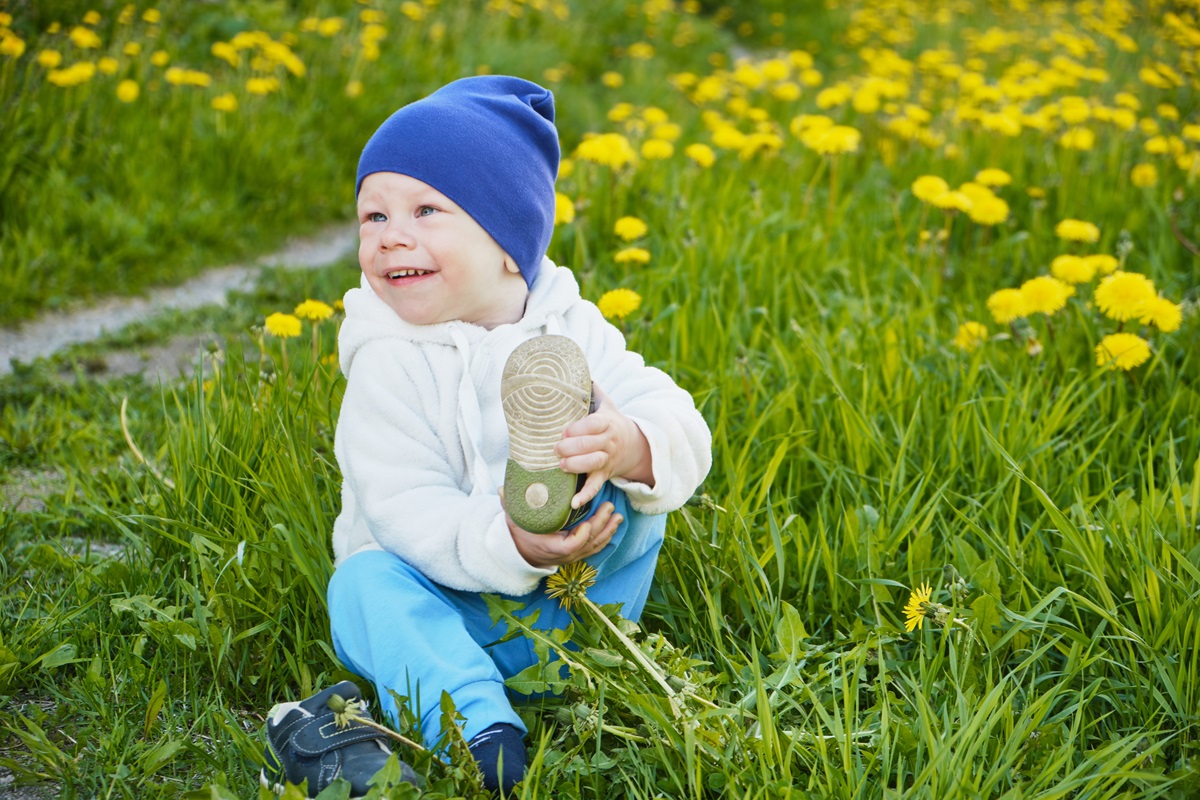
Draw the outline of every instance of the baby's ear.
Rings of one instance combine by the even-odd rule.
[[[506,270],[510,273],[515,274],[519,274],[520,270],[519,267],[513,258],[507,254],[505,254],[503,263]]]

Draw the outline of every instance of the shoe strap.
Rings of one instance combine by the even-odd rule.
[[[313,757],[319,756],[345,746],[376,739],[386,741],[389,737],[378,730],[360,722],[353,722],[339,729],[333,713],[311,718],[292,734],[290,741],[291,747],[302,756]]]

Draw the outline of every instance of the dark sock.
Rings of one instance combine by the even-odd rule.
[[[484,786],[489,790],[507,795],[524,776],[526,764],[526,753],[522,733],[515,727],[506,723],[498,723],[489,727],[474,737],[468,744],[469,750],[477,763],[482,774]]]

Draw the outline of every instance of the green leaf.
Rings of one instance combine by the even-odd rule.
[[[780,655],[788,660],[795,660],[803,648],[803,641],[808,638],[808,634],[803,624],[800,613],[791,605],[785,601],[781,603],[781,615],[775,626],[775,635]]]
[[[235,794],[227,787],[214,783],[207,785],[200,789],[187,792],[182,796],[187,800],[239,800],[239,797]]]
[[[349,782],[341,778],[337,778],[316,796],[315,800],[349,800],[352,787]],[[382,774],[387,771],[395,756],[393,755],[373,780],[372,783]]]
[[[167,692],[167,687],[164,679],[160,679],[148,703],[145,715],[143,737],[148,739],[152,728],[163,706]]]
[[[980,564],[973,570],[972,579],[982,592],[995,598],[1000,598],[999,580],[1000,576],[998,567],[994,558],[990,558]]]
[[[535,663],[505,681],[506,687],[520,694],[529,695],[542,694],[548,692],[558,694],[562,692],[566,682],[561,676],[562,663],[558,661]]]
[[[494,625],[502,621],[508,616],[515,616],[517,612],[526,607],[524,602],[506,599],[501,596],[493,594],[483,594],[481,595],[487,606],[491,620]]]
[[[618,667],[629,663],[623,656],[610,650],[607,650],[589,647],[584,650],[587,656],[601,666],[606,667]]]
[[[53,650],[45,654],[34,662],[36,663],[40,661],[43,669],[53,669],[77,661],[76,654],[77,653],[75,645],[67,643],[63,643]]]
[[[171,740],[154,748],[142,756],[139,760],[144,775],[149,776],[154,774],[174,757],[183,746],[181,741]]]
[[[994,645],[1000,635],[994,630],[994,626],[1001,625],[1002,619],[996,599],[991,594],[983,594],[970,605],[976,623],[975,628],[976,632],[990,647]]]

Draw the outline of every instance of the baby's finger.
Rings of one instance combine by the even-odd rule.
[[[565,437],[555,444],[555,453],[561,458],[576,456],[596,451],[607,450],[606,445],[610,445],[611,438],[601,434],[590,434],[577,436]]]
[[[589,545],[594,552],[598,552],[608,545],[624,520],[622,514],[613,514],[604,528],[598,533],[593,535],[589,541]]]
[[[597,471],[590,471],[584,485],[571,501],[572,508],[579,508],[594,498],[598,493],[607,479],[607,474]]]
[[[602,433],[611,425],[610,420],[606,417],[591,413],[577,420],[566,427],[563,432],[564,438],[569,438]]]
[[[560,459],[559,466],[562,471],[577,475],[584,474],[603,473],[610,460],[609,454],[601,450],[597,450],[580,455]]]

